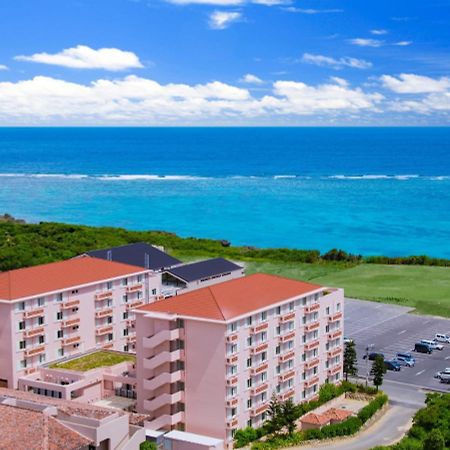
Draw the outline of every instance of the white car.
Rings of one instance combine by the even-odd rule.
[[[442,344],[440,344],[433,340],[428,340],[424,339],[420,341],[422,344],[426,344],[427,345],[434,350],[440,350],[440,352],[444,348]]]
[[[434,340],[435,342],[450,343],[450,335],[446,334],[437,333],[435,336]]]
[[[446,379],[450,378],[450,367],[448,367],[442,371],[437,372],[434,377],[440,379],[440,380],[445,379]]]

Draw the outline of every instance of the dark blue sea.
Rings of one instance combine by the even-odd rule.
[[[58,221],[81,224],[118,226],[138,230],[147,229],[172,231],[181,235],[226,239],[233,243],[265,247],[284,247],[326,250],[335,247],[366,255],[398,255],[421,254],[450,258],[450,128],[34,128],[0,128],[0,211],[31,221]]]

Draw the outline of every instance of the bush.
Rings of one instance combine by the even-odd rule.
[[[363,423],[367,422],[378,410],[382,408],[384,404],[388,401],[388,397],[384,394],[378,396],[367,405],[358,412],[357,416],[361,421]]]
[[[153,442],[147,441],[145,441],[140,444],[140,450],[157,450],[157,445]]]
[[[237,430],[234,437],[234,446],[237,448],[243,447],[247,445],[251,442],[256,440],[259,438],[257,430],[249,426],[245,428],[240,430]]]
[[[323,404],[335,398],[340,395],[340,393],[337,386],[331,383],[327,383],[323,385],[322,385],[319,391],[319,402]]]

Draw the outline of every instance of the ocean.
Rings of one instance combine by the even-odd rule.
[[[185,236],[226,239],[237,245],[328,250],[337,247],[356,254],[400,256],[418,254],[450,258],[450,128],[0,128],[0,210],[31,222],[54,221],[92,225],[116,226],[138,230],[148,229],[169,231]]]

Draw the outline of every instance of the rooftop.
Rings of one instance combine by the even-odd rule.
[[[222,321],[226,321],[272,305],[296,297],[318,290],[322,286],[267,274],[255,274],[235,279],[196,290],[154,303],[143,306],[136,311],[175,314],[186,317],[194,317]]]
[[[133,265],[152,270],[157,271],[177,265],[182,262],[155,247],[144,242],[139,242],[126,245],[87,252],[87,255],[94,257]]]
[[[0,273],[0,300],[13,300],[35,296],[67,289],[77,286],[89,284],[145,271],[140,267],[134,266],[85,256],[78,258],[31,267],[18,269]]]
[[[172,268],[166,271],[169,273],[187,282],[190,282],[213,276],[220,276],[220,275],[238,270],[242,270],[242,267],[234,263],[223,258],[215,258],[183,265]]]
[[[107,367],[122,363],[127,361],[131,362],[135,362],[136,358],[134,355],[117,353],[116,352],[98,351],[77,357],[64,362],[51,364],[49,367],[53,369],[64,369],[78,371],[82,372],[102,367]]]

